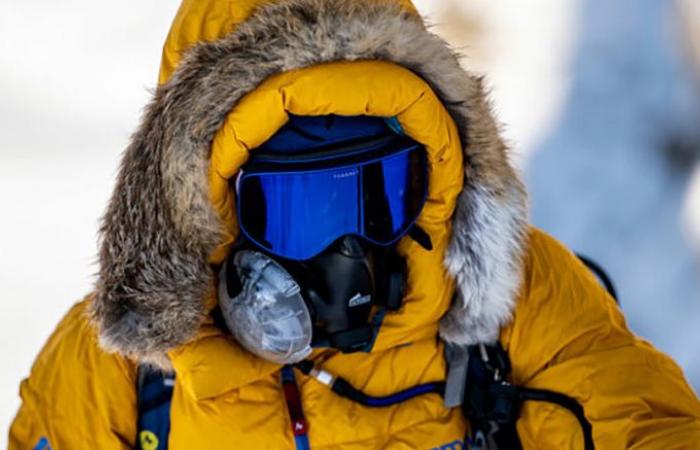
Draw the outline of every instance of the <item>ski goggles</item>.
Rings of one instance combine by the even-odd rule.
[[[279,257],[295,260],[307,260],[317,255],[342,236],[356,235],[371,243],[384,246],[392,245],[408,232],[422,210],[427,194],[427,172],[426,153],[423,146],[405,136],[393,135],[349,146],[299,155],[260,153],[253,152],[250,161],[242,167],[236,180],[237,212],[241,231],[254,244]]]

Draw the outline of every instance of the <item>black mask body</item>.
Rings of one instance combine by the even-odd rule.
[[[384,310],[398,310],[401,306],[405,289],[406,267],[404,258],[397,254],[394,246],[388,247],[369,245],[352,236],[344,236],[319,255],[305,261],[294,261],[268,256],[286,270],[296,282],[310,316],[313,327],[312,347],[331,347],[346,352],[362,351],[370,348],[377,331],[372,322],[373,312]],[[237,287],[227,292],[232,299],[241,287],[235,270],[226,270],[228,288]],[[244,242],[239,248],[256,247]]]

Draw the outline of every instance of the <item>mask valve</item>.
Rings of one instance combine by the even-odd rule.
[[[264,254],[249,250],[240,250],[232,256],[232,264],[224,264],[220,275],[219,302],[226,325],[240,344],[249,351],[265,359],[282,364],[291,364],[302,360],[311,353],[312,326],[310,316],[300,292],[300,287],[284,268]],[[228,283],[240,285],[240,291],[234,296],[230,296],[227,287]],[[229,279],[237,277],[236,281]]]

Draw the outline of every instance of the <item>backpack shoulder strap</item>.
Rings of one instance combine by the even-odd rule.
[[[463,391],[462,411],[470,424],[469,434],[465,440],[468,450],[521,450],[522,446],[517,433],[516,426],[523,401],[534,401],[554,403],[569,410],[577,419],[583,431],[584,445],[585,450],[594,450],[591,424],[586,417],[582,405],[573,398],[557,392],[512,385],[507,379],[511,369],[510,361],[507,352],[497,343],[493,345],[474,345],[463,350],[467,352],[466,382]]]
[[[175,378],[174,374],[165,373],[148,365],[140,365],[138,368],[137,383],[138,413],[136,450],[167,450],[170,427],[170,410]]]

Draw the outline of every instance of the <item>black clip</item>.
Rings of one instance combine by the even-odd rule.
[[[487,413],[488,418],[500,424],[504,424],[511,423],[517,420],[520,408],[519,392],[517,387],[507,382],[503,382],[499,384],[493,384],[489,387],[490,401],[489,409]]]

